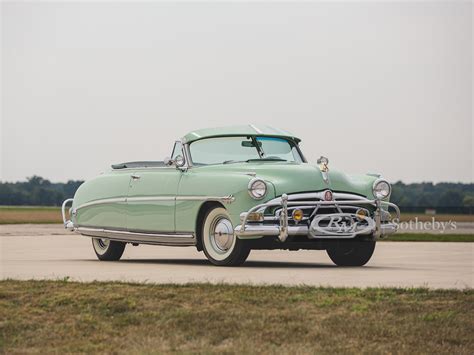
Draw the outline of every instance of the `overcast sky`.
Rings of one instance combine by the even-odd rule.
[[[173,141],[193,129],[236,124],[267,124],[291,131],[303,140],[302,149],[312,163],[321,155],[329,156],[330,167],[353,173],[379,172],[392,181],[473,181],[472,53],[473,49],[472,5],[471,1],[421,2],[351,2],[333,3],[50,3],[2,2],[2,100],[0,181],[17,181],[36,174],[55,181],[90,178],[108,169],[111,163],[135,160],[161,160],[170,153]]]

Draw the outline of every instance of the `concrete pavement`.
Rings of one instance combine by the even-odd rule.
[[[69,234],[58,228],[57,235],[46,227],[21,227],[17,230],[0,227],[0,277],[20,279],[60,279],[66,277],[80,281],[108,280],[167,283],[210,282],[299,285],[373,287],[383,286],[388,287],[474,288],[474,243],[396,242],[378,242],[373,258],[364,268],[341,268],[334,266],[324,251],[252,251],[248,260],[242,267],[233,268],[212,266],[205,258],[203,254],[196,251],[194,247],[128,246],[120,262],[100,262],[96,258],[89,238],[74,234]]]

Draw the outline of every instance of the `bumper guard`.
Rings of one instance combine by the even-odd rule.
[[[287,194],[283,194],[281,198],[277,198],[266,203],[258,205],[252,208],[246,213],[243,214],[242,223],[235,228],[235,234],[243,239],[248,238],[264,236],[277,236],[282,243],[290,236],[303,235],[307,236],[312,239],[332,239],[341,238],[348,239],[360,234],[372,234],[377,239],[396,232],[398,228],[397,222],[400,220],[400,211],[397,205],[392,203],[378,200],[370,200],[366,198],[331,201],[299,201],[289,200]],[[310,226],[302,224],[289,226],[288,221],[288,207],[293,206],[314,206],[315,208],[323,206],[337,208],[339,211],[342,206],[371,206],[376,208],[372,219],[373,225],[370,229],[364,228],[356,229],[353,233],[345,234],[338,233],[335,227],[331,233],[331,228],[327,228],[327,233],[321,234],[314,236],[310,233]],[[249,224],[247,220],[249,213],[260,211],[262,212],[269,207],[281,207],[281,212],[279,218],[278,223],[272,224],[255,223]],[[388,222],[382,220],[382,216],[390,207],[394,209],[397,215],[396,220]]]
[[[61,209],[63,222],[65,229],[69,230],[70,231],[74,231],[75,229],[74,225],[71,219],[67,219],[66,211],[66,207],[70,202],[72,205],[73,200],[71,197],[70,199],[66,199],[63,203]],[[71,218],[71,210],[68,211],[69,218]]]

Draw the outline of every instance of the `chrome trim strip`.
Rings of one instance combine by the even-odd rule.
[[[223,197],[215,196],[178,196],[176,197],[176,201],[219,201],[225,203],[231,203],[235,201],[235,197],[233,195],[229,195],[227,196],[221,196]]]
[[[92,206],[97,205],[115,203],[124,203],[126,202],[126,198],[124,197],[119,197],[121,198],[116,198],[100,199],[85,203],[75,208],[76,211],[83,208]]]
[[[292,194],[288,194],[288,201],[298,200],[303,199],[316,199],[324,201],[324,193],[326,190],[319,192],[300,193]],[[372,201],[364,197],[358,195],[346,193],[338,193],[334,192],[332,197],[336,200],[340,200],[342,199],[346,200],[365,201]],[[278,197],[269,201],[268,203],[280,202],[282,197]],[[337,203],[340,203],[340,201],[333,201]]]
[[[133,171],[145,169],[147,170],[154,169],[171,169],[175,170],[176,168],[173,166],[160,166],[148,167],[143,166],[143,167],[124,168],[116,169],[112,169],[116,172],[124,171],[128,171],[133,170]]]
[[[127,197],[126,200],[127,204],[129,202],[140,202],[159,201],[173,201],[177,198],[173,196],[144,196],[142,197]]]
[[[217,201],[225,203],[231,203],[235,201],[235,197],[233,195],[223,196],[201,196],[198,195],[194,196],[154,196],[132,197],[124,197],[118,198],[102,199],[89,202],[83,204],[75,208],[76,211],[85,207],[87,207],[104,204],[115,203],[139,202],[162,201]]]
[[[107,238],[111,240],[147,244],[177,246],[191,246],[196,245],[196,240],[194,234],[174,233],[162,233],[152,232],[148,233],[142,232],[132,232],[128,231],[107,229],[83,227],[77,227],[76,232],[88,237],[100,237]]]
[[[343,193],[335,193],[337,192],[333,193],[333,198],[337,200],[337,199],[354,200],[369,200],[366,198],[355,194]]]

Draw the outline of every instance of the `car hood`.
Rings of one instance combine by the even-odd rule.
[[[200,167],[196,170],[219,173],[229,173],[254,175],[274,185],[276,197],[285,193],[289,194],[292,193],[318,191],[328,189],[340,192],[345,192],[358,194],[369,198],[373,198],[372,189],[372,185],[376,177],[369,175],[349,175],[330,168],[327,181],[323,178],[323,174],[318,166],[306,163],[270,162],[255,162],[250,163],[240,163]]]

